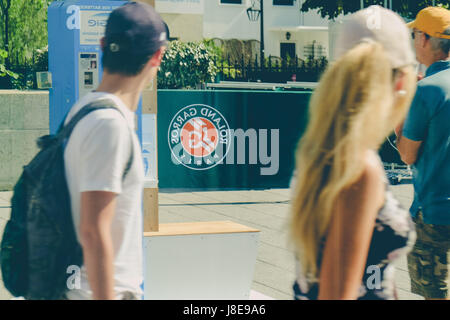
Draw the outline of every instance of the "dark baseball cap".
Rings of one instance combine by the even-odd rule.
[[[108,50],[112,53],[117,53],[135,56],[148,56],[152,55],[161,47],[167,45],[169,36],[169,31],[167,25],[153,7],[145,3],[137,2],[130,2],[112,11],[108,19],[105,32],[105,45],[104,50]]]

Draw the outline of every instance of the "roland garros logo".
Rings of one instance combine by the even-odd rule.
[[[181,164],[191,169],[198,170],[204,170],[209,169],[221,162],[228,152],[230,145],[230,129],[226,120],[220,112],[208,105],[196,104],[183,107],[173,118],[169,126],[168,139],[170,150],[171,148],[172,158],[177,164]]]

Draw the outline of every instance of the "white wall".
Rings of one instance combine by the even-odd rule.
[[[280,57],[280,43],[296,43],[296,53],[299,59],[306,59],[304,52],[304,46],[309,45],[315,40],[316,44],[320,44],[325,48],[324,54],[327,58],[329,55],[328,45],[329,46],[328,32],[318,31],[309,32],[305,31],[301,31],[296,33],[291,32],[291,36],[290,40],[286,40],[286,32],[278,31],[269,31],[270,36],[266,34],[266,38],[270,37],[270,41],[265,44],[266,50],[266,56],[272,55]]]
[[[14,186],[23,170],[23,166],[29,162],[36,154],[38,150],[36,143],[36,139],[41,136],[48,134],[49,128],[49,102],[48,91],[28,91],[6,90],[0,90],[0,191],[9,190]]]
[[[158,13],[186,14],[203,14],[204,8],[204,0],[155,0],[155,8]],[[206,0],[207,2],[212,0]]]
[[[221,4],[219,0],[156,0],[155,4],[157,11],[164,15],[179,15],[177,22],[183,21],[183,17],[198,17],[198,24],[203,19],[203,38],[237,39],[244,40],[260,40],[260,21],[253,22],[249,21],[246,11],[251,5],[252,0],[243,0],[241,4]],[[305,0],[295,0],[293,6],[281,6],[273,5],[273,0],[264,0],[265,55],[280,56],[280,42],[295,42],[298,57],[304,58],[303,47],[315,40],[321,43],[328,50],[328,33],[321,31],[293,31],[296,27],[301,26],[328,27],[328,19],[322,19],[316,10],[304,13],[300,11],[301,6]],[[195,40],[187,31],[195,27],[189,19],[185,19],[185,28],[180,24],[169,19],[168,23],[174,32],[174,36],[184,39]],[[286,41],[286,28],[290,29],[291,39]]]
[[[264,0],[265,55],[280,56],[280,42],[297,42],[296,49],[299,57],[303,57],[303,46],[314,40],[319,40],[327,49],[328,45],[328,37],[327,32],[319,31],[310,31],[290,32],[292,36],[290,41],[286,41],[286,31],[273,31],[273,29],[290,27],[292,29],[298,26],[319,26],[328,27],[328,19],[322,19],[316,11],[311,11],[304,13],[300,11],[302,0],[295,0],[293,6],[273,6],[273,0]],[[242,0],[243,4],[221,4],[219,0],[207,0],[204,2],[203,31],[203,37],[208,38],[235,39],[248,40],[255,39],[260,41],[260,21],[254,22],[249,21],[246,11],[251,5],[251,1]]]
[[[259,22],[250,22],[247,17],[246,10],[250,5],[246,3],[236,5],[234,4],[220,4],[220,0],[207,0],[205,3],[205,7],[203,20],[204,30],[204,38],[237,39],[246,40],[255,39],[259,39]]]

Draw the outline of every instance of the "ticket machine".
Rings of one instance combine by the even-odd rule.
[[[52,87],[49,94],[50,110],[49,124],[51,133],[55,133],[67,112],[76,101],[98,86],[102,76],[100,40],[103,36],[109,14],[116,8],[122,5],[128,1],[80,0],[54,1],[49,7],[48,13],[49,70],[52,77]],[[141,122],[142,108],[140,103],[137,113],[137,129],[138,136],[142,143],[142,127]]]

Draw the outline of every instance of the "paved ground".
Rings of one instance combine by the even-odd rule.
[[[287,222],[289,206],[289,189],[271,189],[270,190],[236,191],[175,192],[160,192],[159,198],[160,206],[160,223],[207,221],[218,221],[229,220],[261,230],[253,284],[252,289],[257,292],[275,299],[286,300],[292,299],[292,284],[295,276],[293,251],[289,244],[287,233]],[[398,262],[396,278],[400,299],[422,299],[410,292],[409,278],[405,260]],[[412,200],[412,185],[406,184],[392,187],[395,194],[404,206],[409,207]],[[9,216],[9,204],[10,192],[2,192],[0,196],[0,234],[2,233],[6,220]],[[0,283],[0,299],[6,299],[10,297]]]

